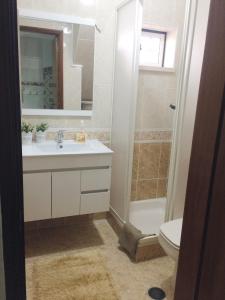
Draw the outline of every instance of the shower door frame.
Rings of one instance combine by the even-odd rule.
[[[176,97],[176,108],[173,123],[173,128],[172,145],[171,150],[169,172],[168,176],[167,199],[166,209],[165,216],[165,221],[173,220],[174,199],[176,175],[176,169],[178,162],[179,153],[181,140],[182,129],[182,125],[185,109],[189,75],[193,43],[195,26],[196,25],[197,3],[198,0],[186,0],[185,14],[185,18],[183,28],[183,37],[181,49],[180,60],[180,66],[178,74],[178,83]]]
[[[2,45],[0,48],[0,59],[1,63],[0,80],[0,121],[1,135],[0,158],[0,195],[2,219],[2,236],[3,246],[4,274],[0,274],[0,281],[4,276],[4,283],[0,284],[5,286],[5,298],[8,300],[26,300],[25,256],[24,233],[23,187],[22,166],[21,120],[21,112],[19,72],[18,37],[17,14],[17,5],[16,0],[2,0],[0,3],[1,18],[0,22]]]
[[[178,187],[180,188],[179,175],[181,160],[184,160],[183,156],[183,142],[182,138],[185,133],[185,123],[184,119],[188,109],[188,101],[195,99],[196,103],[192,105],[192,114],[193,112],[192,120],[193,124],[188,129],[193,135],[195,114],[193,113],[195,109],[193,106],[197,104],[198,91],[200,82],[193,84],[193,82],[189,82],[190,77],[195,75],[196,78],[200,80],[204,51],[204,45],[207,27],[206,17],[208,17],[210,0],[206,0],[204,4],[201,0],[186,0],[186,6],[185,19],[183,33],[183,39],[181,52],[180,67],[178,75],[178,84],[176,100],[176,109],[174,118],[172,144],[168,179],[167,198],[167,204],[165,217],[165,221],[169,221],[174,219],[182,217],[181,212],[181,207],[178,214],[175,211],[176,200],[181,203],[185,202],[185,184],[187,184],[188,168],[191,152],[191,142],[192,136],[185,137],[190,143],[185,147],[186,154],[185,158],[187,161],[183,162],[182,167],[182,187],[178,195]],[[200,48],[196,46],[197,42],[196,39],[201,40],[202,44]],[[196,91],[196,95],[192,92],[195,87]],[[198,14],[201,14],[201,20],[200,18]],[[204,12],[202,7],[204,5]]]
[[[127,167],[126,191],[124,193],[124,217],[121,217],[114,208],[110,205],[110,210],[113,215],[117,221],[121,226],[127,221],[129,220],[129,214],[130,200],[131,190],[132,174],[133,154],[133,150],[135,130],[135,126],[136,108],[138,89],[139,67],[139,45],[137,50],[137,44],[140,44],[141,32],[141,27],[139,33],[135,32],[135,39],[133,47],[135,55],[133,59],[133,70],[135,79],[134,82],[134,86],[133,91],[134,93],[132,101],[132,107],[130,116],[129,133],[129,140],[130,150],[127,154],[128,158]],[[136,1],[136,8],[138,11],[138,17],[137,15],[138,20],[136,20],[138,27],[138,22],[142,22],[142,16],[140,16],[140,6],[138,9],[138,5],[142,5],[142,9],[144,0],[124,0],[116,7],[116,11],[115,26],[116,30],[114,38],[114,46],[115,44],[114,53],[114,64],[113,68],[114,72],[113,79],[113,86],[115,83],[116,49],[117,37],[118,13],[121,8],[132,1]],[[112,110],[112,128],[113,126],[113,108]],[[111,132],[111,143],[112,141],[112,130]],[[114,97],[114,90],[111,95]]]
[[[224,257],[225,249],[225,176],[225,73],[225,2],[220,0],[211,0],[209,14],[204,55],[198,99],[196,118],[189,171],[182,234],[175,295],[174,300],[201,300],[224,299],[225,261]]]

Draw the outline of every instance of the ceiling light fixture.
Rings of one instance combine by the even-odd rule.
[[[81,4],[88,6],[91,6],[95,4],[95,0],[80,0]]]

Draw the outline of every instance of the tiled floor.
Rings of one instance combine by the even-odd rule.
[[[84,221],[72,224],[69,226],[56,227],[45,229],[41,229],[34,231],[30,231],[26,233],[26,250],[27,262],[39,259],[40,256],[47,257],[57,255],[60,253],[66,254],[77,253],[89,249],[98,249],[105,256],[107,263],[107,267],[112,277],[114,285],[121,300],[139,300],[150,299],[147,294],[148,288],[156,286],[162,287],[166,292],[167,296],[167,300],[173,299],[170,281],[175,263],[169,257],[164,257],[148,261],[136,263],[132,262],[126,254],[119,249],[118,244],[118,238],[106,219],[98,220],[94,220],[87,219],[85,223]]]

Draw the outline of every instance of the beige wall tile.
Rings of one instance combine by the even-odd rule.
[[[166,197],[167,193],[167,183],[168,183],[167,179],[158,179],[157,192],[157,198]]]
[[[92,132],[85,131],[87,134],[87,138],[90,139],[97,139],[104,142],[109,144],[110,142],[110,134],[108,130],[108,132],[100,131],[90,131]],[[65,131],[64,134],[64,138],[65,140],[69,140],[76,139],[76,133],[80,132],[80,130],[79,129],[75,129],[73,130]],[[50,140],[55,140],[57,132],[56,130],[52,131],[51,132],[51,128],[47,133],[47,139]]]
[[[134,148],[133,161],[132,176],[132,180],[136,180],[138,179],[139,163],[140,146],[140,144],[134,144]]]
[[[160,155],[160,144],[155,143],[157,144],[141,144],[140,147],[140,154],[139,173],[139,179],[151,179],[158,178],[159,163]]]
[[[131,201],[136,201],[137,199],[137,183],[139,183],[135,180],[132,180],[131,191]]]
[[[171,142],[167,143],[136,143],[134,149],[133,165],[132,182],[131,201],[149,199],[159,197],[165,197],[167,192],[167,181],[168,173],[170,158],[171,146]]]
[[[156,198],[157,192],[157,179],[153,179],[155,180],[142,180],[138,181],[137,188],[137,199],[140,200],[151,199]]]
[[[159,167],[159,178],[166,178],[168,177],[168,173],[170,161],[171,147],[171,143],[162,143],[161,146],[160,162]]]
[[[138,141],[144,142],[145,140],[146,142],[153,141],[170,141],[172,138],[172,130],[155,130],[148,129],[144,130],[139,130],[135,132],[135,139],[136,143]]]

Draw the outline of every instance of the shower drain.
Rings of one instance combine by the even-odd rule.
[[[153,299],[157,300],[161,300],[165,299],[166,295],[164,291],[162,289],[155,287],[151,288],[148,291],[148,295]]]

